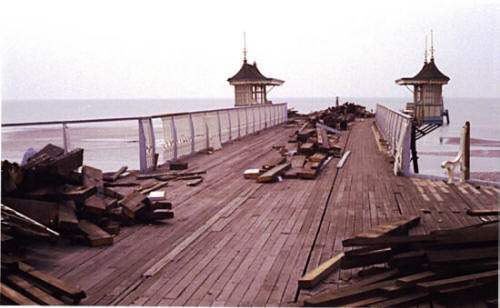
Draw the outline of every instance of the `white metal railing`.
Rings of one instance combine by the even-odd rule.
[[[394,173],[397,174],[400,172],[405,173],[409,173],[410,157],[411,152],[410,147],[412,123],[412,117],[382,105],[378,104],[376,110],[376,125],[382,136],[387,141],[390,150],[395,159],[394,166]]]
[[[240,138],[252,133],[283,123],[287,121],[287,103],[275,104],[257,105],[206,111],[156,115],[145,117],[136,117],[59,121],[14,123],[8,123],[2,124],[2,128],[7,127],[62,125],[63,146],[66,152],[71,149],[69,126],[77,124],[134,121],[138,121],[139,153],[140,169],[143,171],[151,169],[156,162],[157,152],[162,161],[174,161],[181,158],[209,148],[219,149],[223,143]],[[153,119],[161,119],[161,132],[155,132]],[[156,147],[156,140],[163,140],[161,144],[162,150],[159,154]]]

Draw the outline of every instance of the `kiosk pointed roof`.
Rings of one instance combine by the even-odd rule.
[[[246,59],[245,59],[239,71],[233,76],[226,80],[232,84],[235,83],[254,83],[274,85],[281,85],[284,81],[277,79],[265,77],[259,70],[255,62],[253,65],[247,63]]]
[[[420,71],[413,77],[406,77],[396,80],[396,83],[403,85],[419,84],[424,83],[430,83],[445,84],[451,79],[442,73],[437,67],[432,57],[429,63],[425,63]]]

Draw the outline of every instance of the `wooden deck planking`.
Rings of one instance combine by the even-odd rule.
[[[190,170],[207,170],[203,184],[188,188],[183,181],[168,183],[167,199],[173,203],[176,217],[165,224],[141,225],[124,228],[112,246],[104,248],[57,247],[53,250],[42,245],[31,250],[40,253],[45,252],[44,263],[50,263],[45,269],[72,283],[84,285],[88,298],[82,302],[89,305],[203,305],[258,306],[295,305],[296,294],[300,302],[304,297],[326,288],[335,288],[346,283],[353,270],[343,270],[334,272],[318,286],[308,291],[298,289],[298,280],[304,272],[312,269],[343,250],[342,240],[398,216],[416,214],[422,217],[422,223],[409,232],[415,234],[480,222],[479,218],[466,215],[465,209],[498,206],[498,192],[490,187],[478,189],[470,185],[449,185],[444,182],[396,177],[392,173],[392,166],[378,150],[370,130],[371,121],[358,121],[354,128],[343,135],[340,144],[352,153],[342,169],[335,168],[336,158],[323,170],[316,180],[290,180],[269,184],[261,184],[242,178],[243,170],[260,166],[276,154],[271,145],[285,145],[293,129],[277,127],[226,145],[222,150],[210,155],[196,155],[188,159]],[[163,266],[150,278],[142,275],[159,262]],[[421,208],[431,208],[431,214],[422,214]]]

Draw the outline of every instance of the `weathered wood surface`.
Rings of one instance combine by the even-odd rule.
[[[354,269],[335,270],[311,290],[298,289],[298,279],[343,251],[342,240],[405,216],[420,215],[421,223],[408,231],[413,236],[436,229],[454,228],[482,222],[480,218],[467,215],[466,209],[493,209],[498,201],[498,190],[483,185],[480,190],[466,184],[449,185],[441,181],[395,177],[392,173],[392,167],[378,150],[370,126],[372,121],[359,122],[350,130],[343,133],[338,146],[352,151],[348,161],[341,170],[334,167],[340,159],[336,158],[313,180],[289,179],[271,184],[259,183],[245,179],[242,175],[245,170],[261,166],[277,154],[269,144],[285,144],[296,128],[276,127],[225,145],[222,150],[209,155],[197,155],[189,158],[189,170],[207,170],[202,186],[187,187],[183,181],[169,183],[168,196],[175,208],[175,218],[160,224],[131,226],[122,230],[115,238],[114,245],[106,248],[67,247],[39,244],[29,249],[49,256],[37,265],[69,283],[78,284],[89,296],[82,303],[89,305],[117,305],[220,306],[294,306],[321,290],[332,289],[350,284],[345,278],[353,275]],[[143,275],[157,264],[151,276]],[[431,209],[429,214],[420,213],[421,208]],[[29,260],[36,263],[36,255]]]

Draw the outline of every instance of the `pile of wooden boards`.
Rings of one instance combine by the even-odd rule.
[[[310,121],[314,122],[318,122],[325,125],[335,129],[346,130],[349,123],[353,122],[357,118],[370,118],[374,116],[374,114],[368,111],[366,111],[364,106],[358,105],[354,103],[347,102],[342,105],[329,107],[328,109],[312,113],[308,115]]]
[[[0,304],[5,305],[28,305],[32,306],[39,305],[73,305],[79,303],[81,299],[86,297],[85,292],[78,288],[70,285],[57,278],[42,272],[29,265],[10,257],[2,255],[1,266],[2,272],[0,286]]]
[[[301,288],[311,288],[336,269],[364,268],[357,275],[362,279],[349,286],[320,293],[304,300],[304,306],[370,306],[379,307],[406,306],[431,301],[443,305],[471,302],[478,299],[497,306],[498,296],[498,221],[456,229],[435,231],[424,235],[405,235],[410,228],[419,222],[419,216],[400,219],[390,224],[383,225],[343,241],[344,247],[354,247],[345,251],[304,276],[298,283]],[[384,266],[365,268],[376,264],[384,264]]]
[[[342,148],[337,146],[341,133],[336,127],[343,130],[347,130],[347,123],[354,121],[355,118],[360,117],[364,118],[373,116],[373,114],[365,110],[365,107],[350,103],[346,104],[303,116],[294,111],[289,111],[289,113],[299,119],[290,119],[289,122],[293,121],[301,127],[290,136],[289,145],[276,147],[280,155],[272,158],[260,168],[249,169],[244,172],[244,177],[248,179],[254,179],[260,183],[272,182],[283,179],[299,178],[304,179],[315,179],[323,167],[334,157],[341,158]]]
[[[165,200],[166,192],[159,190],[167,185],[167,181],[149,180],[141,181],[134,179],[134,183],[127,183],[129,190],[116,190],[113,186],[124,178],[133,176],[129,174],[124,176],[128,167],[123,167],[116,172],[104,173],[99,169],[83,165],[83,149],[78,148],[65,154],[62,148],[49,144],[32,156],[22,166],[6,161],[2,161],[2,243],[8,246],[9,240],[14,241],[16,236],[26,235],[47,236],[54,238],[62,236],[73,240],[84,241],[92,246],[111,245],[116,234],[118,234],[122,225],[128,225],[138,222],[149,222],[173,218],[172,205]],[[81,166],[81,172],[77,171]]]

